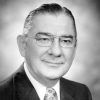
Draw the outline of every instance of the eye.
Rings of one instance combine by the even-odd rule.
[[[72,42],[69,40],[64,40],[62,41],[67,43],[68,42]]]
[[[48,38],[37,38],[36,41],[40,44],[45,45],[46,43],[46,45],[51,43],[51,40]]]
[[[40,34],[41,33],[37,34],[35,38],[37,39],[35,40],[42,41],[49,41],[50,39],[50,37],[46,34],[47,35],[42,34],[44,33]]]
[[[67,44],[72,44],[72,39],[62,39],[61,42]]]
[[[51,39],[47,38],[35,38],[39,41],[49,41]]]

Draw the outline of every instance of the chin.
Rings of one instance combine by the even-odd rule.
[[[63,76],[64,76],[66,72],[61,72],[63,73],[59,72],[55,72],[55,73],[48,74],[47,78],[52,80],[59,79]]]

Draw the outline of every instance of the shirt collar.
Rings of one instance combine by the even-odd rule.
[[[40,99],[40,100],[44,100],[44,96],[46,92],[46,87],[34,79],[29,71],[27,67],[27,65],[28,64],[24,63],[24,69],[26,73],[26,74],[28,77],[30,81],[34,87]],[[58,81],[56,85],[53,87],[51,88],[54,88],[57,93],[58,99],[59,100],[60,100],[60,84],[59,86],[60,82]]]

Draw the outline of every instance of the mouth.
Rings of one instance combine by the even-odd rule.
[[[62,62],[56,62],[44,60],[42,60],[43,62],[51,66],[59,66],[65,64]]]

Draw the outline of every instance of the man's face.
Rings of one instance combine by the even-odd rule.
[[[44,46],[46,43],[44,45],[44,41],[43,44],[41,39],[42,46],[38,44],[35,39],[29,38],[27,39],[27,43],[25,51],[25,55],[26,61],[28,65],[29,70],[33,76],[34,77],[38,80],[53,79],[58,79],[66,73],[69,69],[73,60],[75,51],[75,46],[69,47],[62,47],[61,43],[60,42],[68,42],[68,45],[70,41],[74,41],[73,38],[75,38],[75,33],[72,19],[66,15],[62,14],[55,15],[45,14],[44,15],[40,14],[40,15],[35,16],[33,20],[32,27],[29,32],[28,35],[29,37],[33,37],[38,34],[39,34],[39,38],[43,38],[44,40],[48,38],[48,36],[52,36],[57,37],[51,42],[53,42],[52,44],[48,46]],[[64,38],[62,39],[60,41],[60,38]],[[63,43],[62,43],[63,45],[65,44]],[[67,38],[67,41],[66,40]]]

